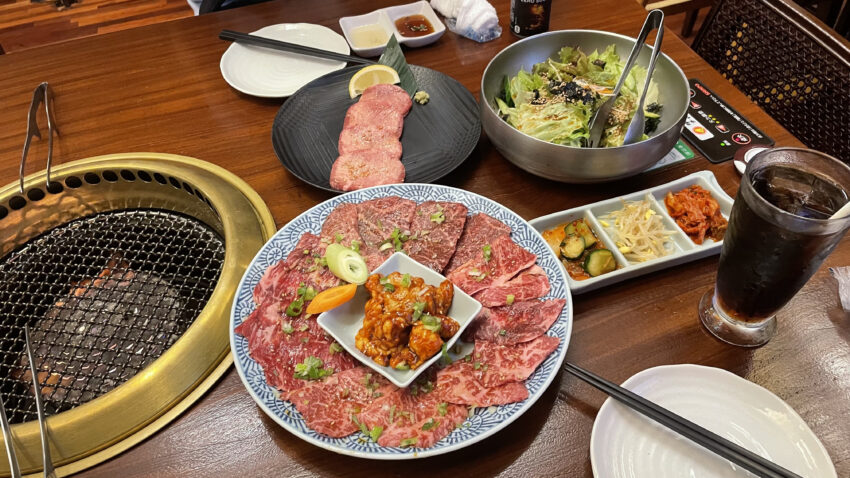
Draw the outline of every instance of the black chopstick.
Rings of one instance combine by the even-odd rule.
[[[333,60],[364,64],[371,64],[375,63],[374,61],[358,57],[291,43],[224,29],[219,35],[220,39],[244,44],[257,46],[304,55],[311,56]]]
[[[716,434],[636,394],[575,365],[567,362],[564,370],[607,394],[614,399],[689,439],[718,455],[761,477],[768,478],[801,478],[800,476],[735,444]]]

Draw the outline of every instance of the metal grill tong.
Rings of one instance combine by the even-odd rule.
[[[27,135],[24,143],[20,168],[20,193],[24,193],[25,164],[31,142],[33,136],[42,139],[41,133],[38,126],[37,119],[38,110],[40,105],[44,104],[46,113],[48,132],[48,153],[47,158],[46,181],[48,188],[50,185],[50,173],[52,161],[53,143],[53,139],[54,133],[59,136],[59,130],[53,117],[51,106],[53,99],[53,94],[48,82],[43,82],[38,85],[34,91],[33,96],[28,115]]]
[[[33,383],[33,390],[36,401],[42,448],[43,460],[43,472],[45,478],[57,478],[52,462],[50,454],[47,433],[46,423],[38,378],[29,333],[29,327],[25,325],[24,329],[25,335],[25,342],[28,361]],[[17,460],[12,437],[10,426],[3,403],[2,396],[0,396],[0,420],[4,437],[7,455],[9,461],[12,478],[18,478],[22,476]]]

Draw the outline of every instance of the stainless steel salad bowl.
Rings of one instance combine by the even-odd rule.
[[[588,54],[596,50],[602,51],[609,45],[616,44],[617,52],[624,61],[636,39],[618,34],[592,30],[562,30],[533,36],[514,43],[497,54],[483,72],[479,105],[483,129],[498,151],[515,165],[538,176],[569,183],[589,183],[609,181],[635,175],[658,161],[672,149],[679,138],[686,116],[689,99],[689,87],[683,71],[664,53],[659,56],[653,76],[660,89],[659,103],[663,106],[659,127],[646,140],[625,146],[606,148],[583,148],[550,143],[522,133],[510,125],[499,116],[495,98],[501,93],[505,77],[514,77],[521,68],[530,71],[533,65],[552,57],[556,58],[559,50],[565,46],[577,46]],[[640,52],[636,65],[647,65],[651,52],[649,45]]]

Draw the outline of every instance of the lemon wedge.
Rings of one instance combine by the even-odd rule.
[[[385,65],[377,64],[364,67],[355,73],[351,78],[349,84],[349,94],[352,99],[363,93],[368,87],[379,84],[395,84],[401,82],[398,74],[394,69]]]

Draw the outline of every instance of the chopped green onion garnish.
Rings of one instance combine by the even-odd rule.
[[[395,290],[395,286],[389,281],[388,277],[384,277],[379,280],[380,284],[384,286],[385,290],[389,292],[394,292]]]
[[[440,224],[444,222],[445,220],[445,216],[443,211],[439,211],[430,215],[430,220],[435,223]]]
[[[491,247],[488,243],[483,248],[483,255],[485,262],[489,262],[491,258]]]
[[[302,312],[303,306],[303,302],[304,302],[302,298],[298,298],[289,304],[285,310],[286,315],[291,317],[295,317],[299,316]]]
[[[354,251],[359,253],[360,251],[360,241],[354,240],[351,242],[350,248]]]
[[[282,323],[282,329],[284,333],[288,334],[292,334],[294,331],[293,326],[292,328],[291,322],[287,321]]]
[[[453,362],[450,356],[448,355],[447,350],[446,343],[443,343],[441,349],[441,359],[443,360],[444,364],[449,365]]]
[[[336,353],[344,351],[343,350],[343,349],[337,342],[333,342],[330,346],[328,351],[332,354]]]
[[[377,442],[380,437],[381,436],[383,431],[383,427],[377,426],[375,426],[370,430],[369,435],[371,439],[373,442]]]
[[[402,285],[405,287],[410,287],[411,282],[411,278],[410,274],[406,273],[405,273],[402,278]]]
[[[344,239],[344,235],[340,233],[336,233],[334,237],[334,241],[337,243],[339,243]]]
[[[396,370],[405,371],[410,369],[409,365],[404,361],[402,362],[401,362],[394,367]]]
[[[424,314],[421,319],[422,322],[425,328],[433,332],[439,332],[441,328],[441,319],[440,319],[429,314]]]
[[[297,378],[307,380],[316,380],[332,374],[334,369],[330,368],[328,369],[322,368],[323,364],[322,360],[314,356],[310,356],[305,359],[303,363],[297,364],[295,366],[295,370],[294,377]]]
[[[439,403],[437,407],[437,410],[440,415],[441,416],[445,416],[447,413],[447,403],[443,402],[444,403]]]
[[[511,305],[514,303],[515,297],[513,294],[508,294],[506,297],[506,303],[507,305]]]
[[[501,329],[499,332],[500,337],[501,336],[505,336],[506,335],[506,331],[505,329]]]
[[[430,430],[438,425],[439,425],[440,421],[433,418],[431,418],[425,422],[421,428],[424,432]]]
[[[402,447],[407,447],[412,446],[417,444],[418,440],[416,437],[411,437],[413,438],[408,438],[401,441],[399,446]]]
[[[309,325],[305,323],[300,326],[299,325],[298,331],[303,332],[308,330],[309,329]]]
[[[477,361],[475,363],[474,361],[473,368],[476,370],[480,369],[481,365],[481,363]]]
[[[412,318],[414,322],[415,321],[419,320],[423,312],[424,308],[426,304],[425,302],[416,302],[413,306],[413,314]]]

